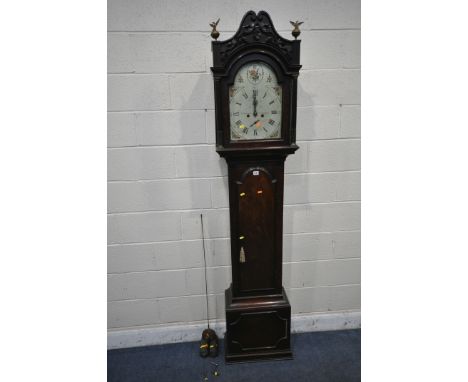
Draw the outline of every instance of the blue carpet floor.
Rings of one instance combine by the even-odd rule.
[[[203,381],[203,376],[208,375],[208,381],[227,382],[275,382],[286,381],[290,382],[303,381],[326,382],[353,382],[360,381],[360,330],[347,330],[345,331],[315,332],[296,334],[292,336],[293,360],[277,361],[266,361],[251,363],[231,364],[225,365],[222,344],[220,355],[215,358],[200,358],[198,354],[198,342],[183,343],[108,351],[108,382],[193,382]],[[220,375],[216,377],[211,374],[215,367],[210,362],[218,363]]]

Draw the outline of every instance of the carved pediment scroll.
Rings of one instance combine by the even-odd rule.
[[[285,61],[294,64],[299,61],[299,57],[294,57],[297,50],[293,48],[295,41],[286,39],[279,35],[274,27],[271,19],[267,12],[261,11],[257,14],[253,11],[248,11],[242,19],[239,29],[233,37],[227,40],[213,42],[213,51],[215,60],[214,67],[225,66],[232,56],[242,50],[242,48],[252,46],[252,44],[259,45],[267,45],[268,47],[284,57]]]

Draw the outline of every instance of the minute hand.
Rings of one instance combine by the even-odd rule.
[[[253,114],[255,118],[257,115],[256,107],[257,107],[258,102],[256,97],[256,93],[254,89],[253,94],[253,109],[254,107]]]

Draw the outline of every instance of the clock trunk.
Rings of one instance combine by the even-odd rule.
[[[233,298],[256,295],[281,294],[282,266],[282,217],[284,160],[280,159],[260,160],[247,160],[238,158],[228,161],[231,234],[231,259],[233,267]]]

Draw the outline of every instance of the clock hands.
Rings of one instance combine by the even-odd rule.
[[[259,122],[261,121],[259,120],[257,120],[253,122],[249,127],[251,127],[258,123]]]
[[[256,96],[257,96],[257,90],[253,90],[253,116],[255,117],[257,116],[257,112],[256,108],[258,103]]]

